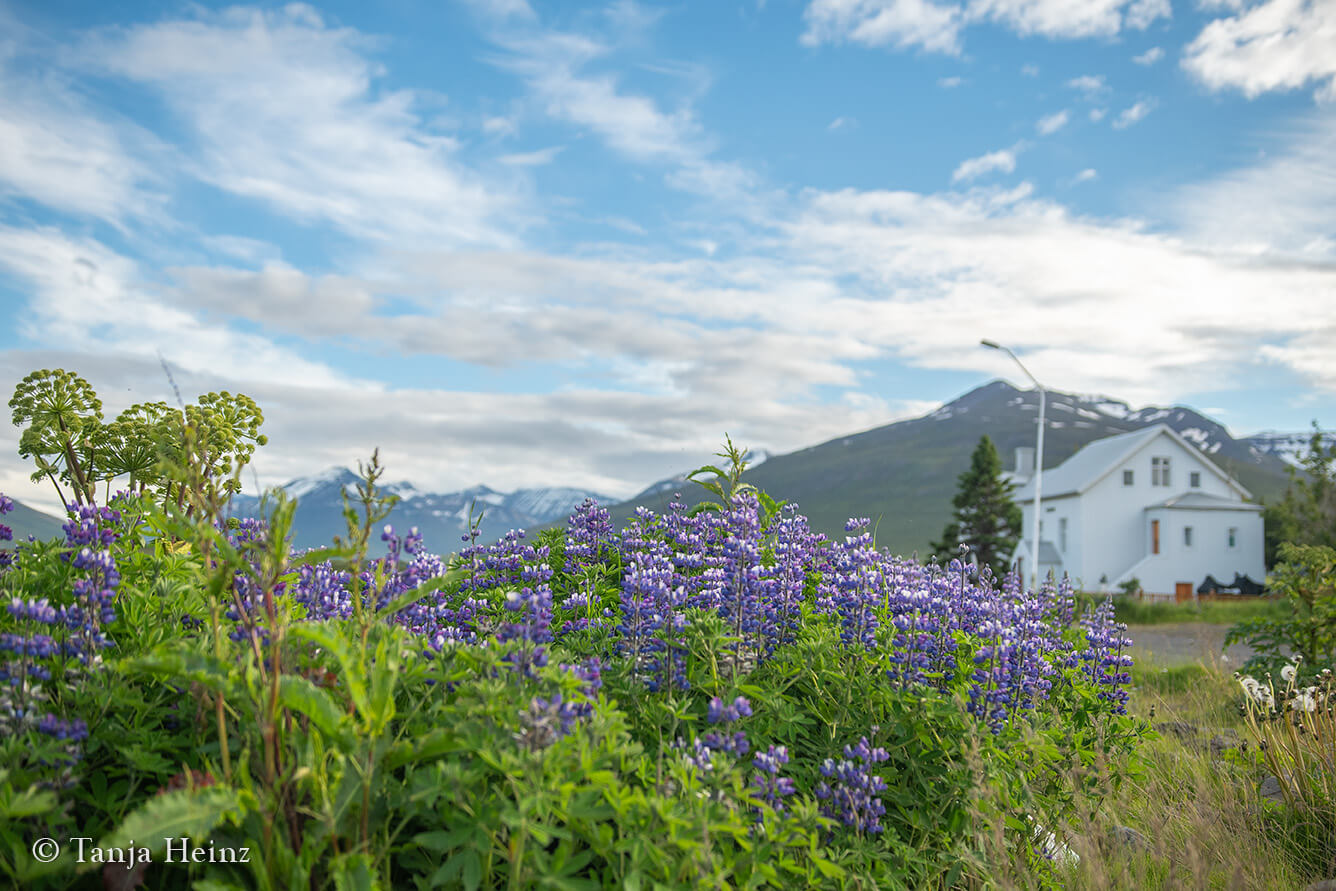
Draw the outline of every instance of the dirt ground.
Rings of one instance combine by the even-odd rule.
[[[1134,659],[1149,657],[1162,666],[1172,666],[1202,662],[1207,665],[1216,665],[1227,672],[1238,670],[1253,653],[1251,648],[1242,644],[1235,644],[1222,652],[1224,638],[1230,626],[1200,622],[1129,626],[1127,634],[1133,641],[1132,655]]]

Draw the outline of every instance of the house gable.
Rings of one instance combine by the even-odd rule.
[[[1079,494],[1083,494],[1135,457],[1153,447],[1160,439],[1161,435],[1166,436],[1177,444],[1196,463],[1203,467],[1237,494],[1240,499],[1251,498],[1251,493],[1222,470],[1200,450],[1167,425],[1157,425],[1150,429],[1156,431],[1157,435],[1147,437],[1128,448],[1120,458],[1108,464],[1101,472],[1078,489]],[[1176,484],[1170,488],[1179,488]]]
[[[1057,467],[1044,471],[1042,477],[1044,499],[1072,494],[1083,495],[1115,471],[1122,467],[1166,436],[1205,471],[1211,473],[1241,499],[1252,497],[1249,491],[1232,479],[1195,446],[1164,424],[1095,441],[1086,445]],[[1019,502],[1034,499],[1033,478],[1012,495]]]

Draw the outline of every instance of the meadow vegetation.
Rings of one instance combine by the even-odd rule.
[[[812,533],[801,513],[745,483],[743,451],[726,443],[723,466],[696,472],[714,499],[694,510],[641,511],[619,530],[592,501],[576,509],[565,529],[479,544],[475,524],[457,556],[442,560],[415,534],[382,525],[395,499],[382,495],[374,453],[346,504],[347,535],[320,552],[289,548],[294,502],[273,491],[261,520],[225,521],[222,507],[261,437],[259,408],[244,397],[210,393],[194,406],[133,411],[105,426],[93,389],[73,374],[42,371],[24,380],[11,403],[38,471],[71,507],[64,540],[19,543],[0,556],[0,877],[26,888],[250,888],[1143,887],[1295,886],[1331,868],[1311,842],[1331,810],[1330,726],[1310,718],[1298,742],[1199,750],[1153,727],[1169,719],[1259,740],[1299,711],[1277,696],[1268,711],[1239,712],[1243,688],[1217,675],[1134,665],[1111,599],[1083,608],[1063,581],[1031,590],[960,561],[926,566],[879,552],[865,520],[853,519],[839,542]],[[1289,785],[1277,804],[1259,801],[1255,785],[1271,769]],[[1300,674],[1295,700],[1331,707],[1313,674]],[[367,559],[373,535],[387,544],[387,557]]]

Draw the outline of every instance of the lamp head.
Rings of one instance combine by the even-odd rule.
[[[1003,349],[1000,345],[993,341],[986,339],[981,339],[980,343],[984,346],[989,348],[996,349]]]

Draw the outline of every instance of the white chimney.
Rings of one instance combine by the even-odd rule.
[[[1031,446],[1015,447],[1015,476],[1024,479],[1028,479],[1034,475],[1035,455],[1035,448]]]

